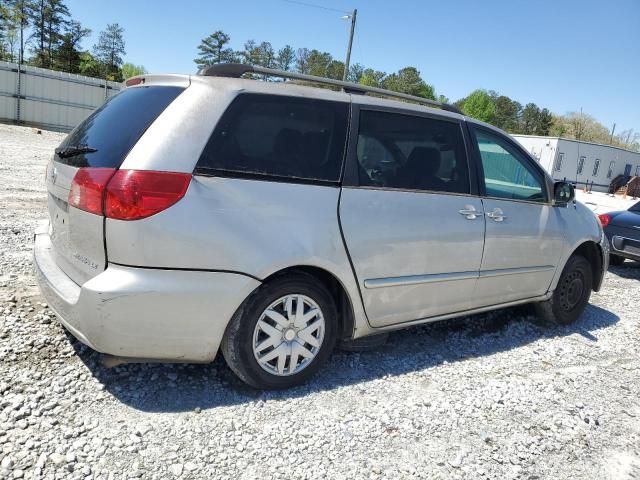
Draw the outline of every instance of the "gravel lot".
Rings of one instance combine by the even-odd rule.
[[[385,347],[370,353],[337,352],[310,385],[285,392],[265,393],[251,391],[236,381],[220,358],[210,365],[136,364],[108,370],[98,365],[99,356],[67,335],[43,303],[31,272],[32,233],[38,220],[45,217],[44,164],[63,135],[0,124],[0,479],[23,478],[231,478],[325,478],[620,479],[640,479],[640,265],[629,262],[607,274],[605,289],[595,296],[582,319],[572,327],[539,327],[526,309],[515,309],[421,327],[393,334]]]

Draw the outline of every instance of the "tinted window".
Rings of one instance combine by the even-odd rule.
[[[506,140],[483,131],[476,131],[475,135],[482,161],[486,194],[491,197],[536,201],[545,201],[542,175],[529,165],[527,159],[512,145]]]
[[[357,149],[357,156],[359,167],[359,185],[367,186],[462,193],[469,193],[468,169],[462,133],[458,123],[415,116],[373,111],[361,111]]]
[[[340,180],[347,130],[348,104],[303,98],[269,95],[245,94],[237,97],[221,118],[203,152],[198,164],[198,169],[327,181],[334,182]]]
[[[165,86],[142,87],[128,88],[111,98],[95,111],[68,135],[59,147],[86,146],[98,151],[62,158],[56,156],[56,161],[79,167],[101,167],[118,168],[127,154],[149,126],[170,103],[185,89],[181,87]]]

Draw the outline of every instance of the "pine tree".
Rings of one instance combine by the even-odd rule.
[[[193,61],[200,67],[217,63],[228,63],[236,61],[236,54],[232,49],[227,47],[230,41],[230,36],[222,31],[219,30],[210,35],[202,40],[198,48],[200,52],[198,57]]]
[[[126,54],[124,36],[124,29],[116,23],[107,25],[106,30],[100,32],[98,43],[93,48],[95,58],[102,63],[104,72],[101,78],[117,81],[122,81],[122,74],[120,68],[123,64],[123,60],[122,56]]]

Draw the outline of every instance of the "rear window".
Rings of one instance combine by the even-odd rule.
[[[59,148],[70,147],[88,147],[97,151],[79,154],[62,158],[56,155],[56,161],[78,167],[97,167],[118,168],[128,153],[149,126],[162,112],[184,89],[183,87],[167,86],[131,87],[112,97],[73,130],[61,144]]]
[[[206,146],[198,163],[197,171],[201,173],[238,174],[337,182],[340,178],[345,147],[347,130],[348,104],[344,103],[284,96],[256,94],[242,94],[235,99],[221,118]]]

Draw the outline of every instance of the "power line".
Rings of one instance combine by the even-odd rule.
[[[294,4],[321,9],[331,11],[337,12],[345,14],[351,14],[351,12],[333,8],[315,4],[305,2],[296,0],[281,0],[281,1]]]

